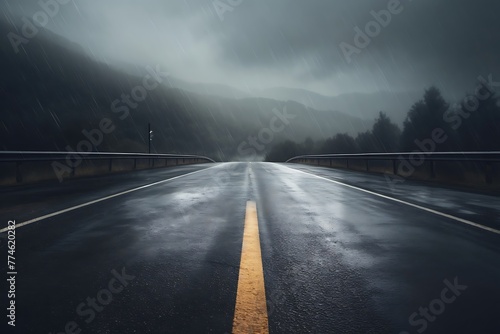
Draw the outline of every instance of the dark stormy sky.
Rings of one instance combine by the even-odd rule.
[[[66,3],[45,27],[82,45],[85,51],[99,59],[116,64],[162,64],[174,76],[188,81],[227,84],[243,90],[276,87],[302,88],[328,95],[355,92],[400,91],[420,91],[433,84],[441,88],[448,97],[459,97],[471,90],[478,75],[500,78],[499,54],[500,2],[493,0],[400,0],[399,14],[393,14],[391,21],[348,63],[340,48],[342,42],[354,45],[355,27],[365,29],[366,24],[374,19],[369,12],[387,9],[394,0],[287,0],[141,0],[84,0]],[[30,17],[41,8],[37,1],[2,0],[2,19],[16,21],[22,16]],[[227,11],[219,15],[215,6]]]

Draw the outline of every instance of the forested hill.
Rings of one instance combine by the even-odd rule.
[[[143,68],[136,70],[137,75],[131,75],[94,60],[82,48],[46,30],[42,30],[27,44],[20,47],[20,52],[16,54],[6,37],[1,44],[0,60],[4,68],[0,88],[0,150],[59,150],[76,149],[78,143],[86,138],[82,132],[98,129],[102,118],[108,118],[113,122],[114,130],[103,136],[103,141],[93,147],[95,151],[145,152],[147,148],[147,124],[151,123],[154,131],[153,150],[162,153],[196,153],[209,155],[221,160],[248,158],[242,150],[242,143],[268,129],[277,110],[294,116],[283,129],[272,133],[272,142],[260,145],[255,158],[264,155],[272,143],[287,139],[302,140],[309,136],[315,139],[322,139],[341,132],[355,134],[370,128],[373,123],[338,112],[325,112],[312,109],[298,103],[259,98],[234,99],[191,93],[170,86],[167,78],[162,78],[162,85],[147,91],[147,97],[142,101],[132,101],[129,107],[122,99],[124,94],[129,96],[134,88],[143,85],[144,79],[151,72]],[[0,23],[0,34],[4,36],[17,30],[7,24]],[[169,69],[159,66],[161,73]],[[112,103],[116,100],[120,101],[113,108]]]

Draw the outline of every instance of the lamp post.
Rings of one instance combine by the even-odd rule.
[[[151,130],[151,126],[149,122],[148,125],[148,153],[151,154],[151,144],[153,136],[153,131]]]

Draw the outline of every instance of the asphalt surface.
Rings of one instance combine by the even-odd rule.
[[[16,327],[7,326],[7,280],[1,284],[3,314],[0,333],[231,333],[234,314],[247,201],[255,201],[257,211],[270,333],[500,333],[500,235],[463,222],[471,222],[500,231],[500,197],[412,182],[391,185],[381,176],[307,166],[263,163],[225,163],[176,167],[78,180],[63,183],[0,189],[0,227],[5,228],[9,219],[20,223],[92,201],[96,202],[16,228]],[[7,279],[7,233],[0,233],[1,271]],[[137,190],[100,200],[132,189]]]

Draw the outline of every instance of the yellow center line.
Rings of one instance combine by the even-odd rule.
[[[240,266],[235,310],[232,333],[237,334],[261,333],[265,334],[269,333],[263,269],[260,244],[256,202],[248,201],[246,207],[245,223]]]

